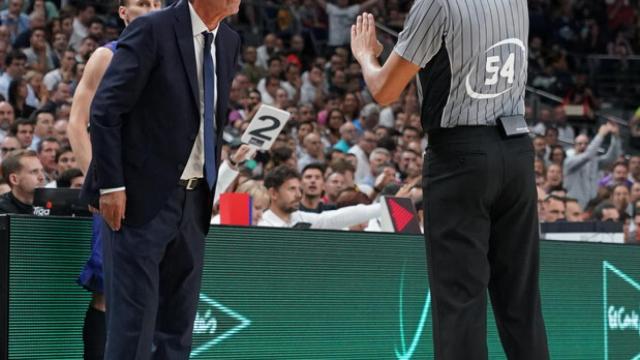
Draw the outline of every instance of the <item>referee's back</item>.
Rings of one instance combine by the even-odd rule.
[[[528,13],[526,0],[416,0],[395,49],[400,56],[422,68],[418,75],[419,83],[418,89],[422,99],[422,122],[425,130],[474,125],[495,125],[497,117],[512,115],[524,115],[524,94],[527,72]]]

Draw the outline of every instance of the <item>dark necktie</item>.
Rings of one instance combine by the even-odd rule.
[[[204,88],[204,162],[204,172],[209,188],[213,190],[217,175],[215,154],[216,142],[216,136],[214,126],[214,119],[215,115],[214,108],[215,91],[214,80],[214,73],[215,75],[214,65],[211,53],[211,47],[214,35],[206,30],[203,34],[205,39],[203,64],[204,66],[203,78]]]

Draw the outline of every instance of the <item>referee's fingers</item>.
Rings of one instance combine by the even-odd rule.
[[[353,39],[356,35],[356,26],[355,24],[351,26],[351,38]]]
[[[369,28],[369,14],[365,12],[362,16],[363,18],[363,31],[368,32]]]
[[[357,17],[356,26],[356,31],[359,35],[361,33],[363,29],[362,28],[362,23],[363,19],[362,15],[360,15]]]

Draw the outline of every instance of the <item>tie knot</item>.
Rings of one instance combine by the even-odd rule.
[[[205,42],[205,46],[206,48],[210,48],[213,40],[213,33],[212,33],[208,31],[203,31],[202,34],[204,36]]]

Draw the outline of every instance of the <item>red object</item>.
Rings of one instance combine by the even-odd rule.
[[[397,228],[398,232],[403,232],[407,226],[415,217],[413,213],[406,209],[401,205],[394,199],[389,199],[388,205],[389,203],[392,218]]]
[[[220,223],[223,225],[250,226],[252,217],[252,203],[250,195],[245,193],[223,193],[220,197]]]

